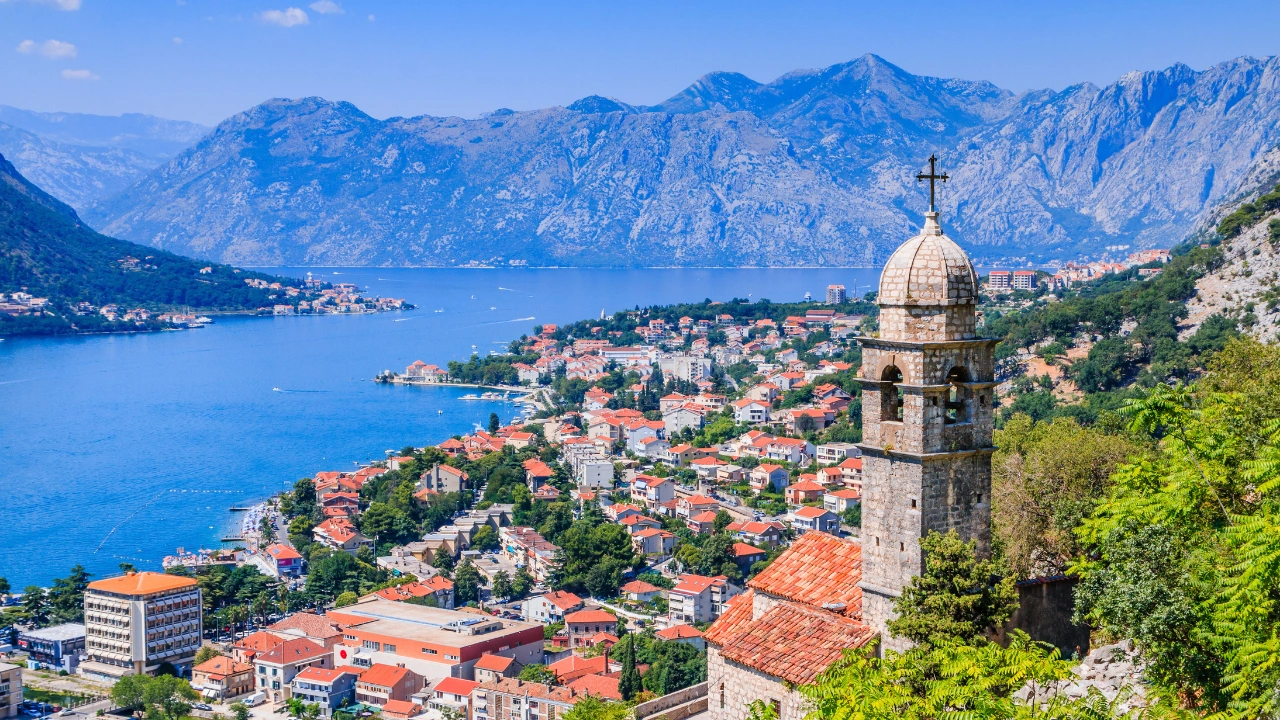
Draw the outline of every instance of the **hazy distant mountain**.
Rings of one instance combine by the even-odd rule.
[[[105,116],[70,113],[39,113],[0,105],[0,153],[7,157],[22,174],[60,200],[81,209],[95,201],[118,192],[139,179],[148,171],[171,159],[201,138],[210,129],[202,125],[138,114]]]
[[[175,251],[237,263],[451,265],[475,260],[570,265],[770,265],[878,263],[911,232],[925,208],[927,193],[912,177],[934,151],[953,178],[940,196],[946,227],[978,256],[1062,257],[1111,245],[1169,246],[1181,239],[1212,206],[1233,193],[1257,156],[1280,143],[1280,60],[1240,58],[1197,73],[1180,64],[1162,71],[1130,74],[1104,89],[1086,85],[1016,95],[987,83],[916,76],[871,55],[827,69],[794,72],[764,84],[735,73],[711,73],[662,104],[644,108],[593,95],[567,107],[520,112],[501,110],[476,119],[424,117],[376,120],[347,103],[319,99],[273,100],[227,120],[200,142],[119,195],[98,203],[85,216],[106,232]]]

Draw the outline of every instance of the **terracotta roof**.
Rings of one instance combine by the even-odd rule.
[[[306,639],[295,639],[282,642],[264,654],[257,656],[256,661],[276,664],[281,664],[330,654],[329,650]]]
[[[348,666],[333,669],[314,666],[309,666],[297,674],[294,678],[307,681],[328,683],[340,676],[344,674],[358,675],[359,674],[354,667]]]
[[[486,653],[477,661],[474,667],[478,669],[489,670],[494,672],[505,673],[512,664],[516,662],[513,658],[497,655],[490,653]]]
[[[433,689],[436,692],[448,693],[461,696],[469,696],[472,690],[479,686],[479,682],[472,681],[454,677],[446,677],[440,680]]]
[[[635,580],[627,583],[620,588],[620,591],[627,593],[647,593],[660,591],[660,588],[644,581]]]
[[[565,616],[565,623],[612,622],[617,622],[617,617],[603,610],[583,610],[577,612],[571,613]]]
[[[763,550],[745,543],[737,542],[732,547],[732,552],[736,558],[749,557],[757,554],[762,555],[767,553]]]
[[[323,616],[308,612],[300,612],[286,617],[266,629],[273,631],[280,631],[294,629],[299,630],[309,637],[321,639],[326,639],[342,634],[342,631],[335,622]]]
[[[861,495],[860,491],[855,489],[843,489],[841,490],[831,491],[825,494],[842,499],[860,499]]]
[[[386,702],[382,708],[382,713],[389,713],[394,715],[411,716],[418,714],[422,711],[421,705],[410,701],[398,700],[393,699]]]
[[[607,643],[611,646],[619,641],[619,637],[604,631],[597,633],[590,638],[590,642],[593,644]]]
[[[406,668],[382,664],[374,664],[359,675],[360,682],[383,687],[393,687],[400,683],[410,671]]]
[[[824,533],[809,532],[804,534],[763,571],[748,582],[748,587],[775,596],[819,607],[829,603],[844,605],[843,614],[853,617],[860,617],[862,596],[858,583],[861,579],[861,548],[857,543]]]
[[[619,679],[597,675],[585,675],[567,684],[567,688],[581,695],[590,695],[609,700],[621,701],[623,699],[619,689]]]
[[[258,631],[236,641],[233,647],[256,652],[267,652],[281,644],[284,641],[279,637],[269,632]]]
[[[581,605],[583,601],[580,597],[570,592],[564,591],[554,591],[543,596],[546,601],[554,605],[562,611]]]
[[[515,678],[505,678],[500,680],[481,684],[477,689],[502,693],[522,697],[526,697],[568,704],[574,704],[577,700],[576,694],[568,688],[560,687],[553,688],[545,684],[521,681]]]
[[[806,479],[790,485],[788,488],[789,491],[804,492],[819,492],[825,490],[825,487],[811,480]]]
[[[559,681],[564,683],[585,675],[595,675],[602,674],[608,671],[607,660],[603,655],[591,658],[585,658],[575,655],[571,655],[547,666],[548,670],[554,673]]]
[[[147,571],[143,571],[91,582],[87,587],[91,590],[126,595],[145,595],[194,587],[198,584],[194,578]]]
[[[713,511],[707,510],[692,516],[689,519],[695,522],[704,523],[714,522],[717,515],[717,513]]]
[[[302,555],[291,547],[281,544],[276,543],[266,548],[266,552],[278,560],[293,560],[302,559]]]
[[[253,671],[253,667],[247,664],[237,662],[231,658],[223,656],[219,656],[210,659],[194,667],[192,672],[200,672],[225,677],[229,675],[235,675]]]
[[[754,592],[749,590],[730,601],[725,613],[705,633],[706,640],[716,645],[724,658],[798,685],[811,683],[814,678],[842,656],[844,650],[861,647],[874,637],[875,631],[855,620],[801,604],[783,601],[776,604],[757,619],[753,619]]]
[[[816,518],[828,513],[828,511],[821,507],[801,507],[794,512],[794,516],[810,519]]]
[[[679,624],[655,632],[655,636],[667,641],[674,640],[704,637],[704,633],[700,631],[694,626],[686,624]]]

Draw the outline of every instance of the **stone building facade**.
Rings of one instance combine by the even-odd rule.
[[[904,642],[891,637],[887,630],[894,601],[923,567],[922,538],[932,531],[956,531],[964,540],[976,540],[979,553],[989,552],[995,341],[976,337],[977,275],[965,252],[942,232],[935,212],[929,212],[922,233],[902,245],[887,262],[880,284],[880,336],[860,339],[864,357],[859,379],[863,386],[863,489],[862,560],[863,620],[882,636],[881,646],[900,650]]]

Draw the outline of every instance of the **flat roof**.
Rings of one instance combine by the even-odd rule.
[[[23,637],[45,640],[58,641],[67,640],[86,636],[86,628],[84,624],[70,623],[57,625],[19,633]]]
[[[493,638],[542,627],[537,623],[508,620],[494,617],[375,598],[340,609],[343,616],[357,616],[370,619],[351,628],[355,631],[451,647],[462,647]],[[476,635],[465,634],[468,627],[487,624],[501,625],[500,629]],[[461,632],[448,629],[450,627],[460,628]]]

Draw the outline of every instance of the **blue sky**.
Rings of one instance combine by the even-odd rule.
[[[183,0],[0,0],[0,103],[24,108],[113,114],[139,112],[211,124],[271,97],[319,96],[352,102],[376,118],[425,114],[473,116],[501,107],[529,109],[567,103],[594,92],[642,105],[662,101],[710,70],[734,70],[764,82],[793,69],[827,66],[873,52],[914,73],[988,80],[1008,89],[1061,88],[1083,80],[1105,85],[1129,70],[1158,69],[1180,61],[1199,69],[1240,55],[1269,56],[1280,50],[1280,2],[941,2],[784,2],[721,1],[569,2],[415,1],[411,2]]]

